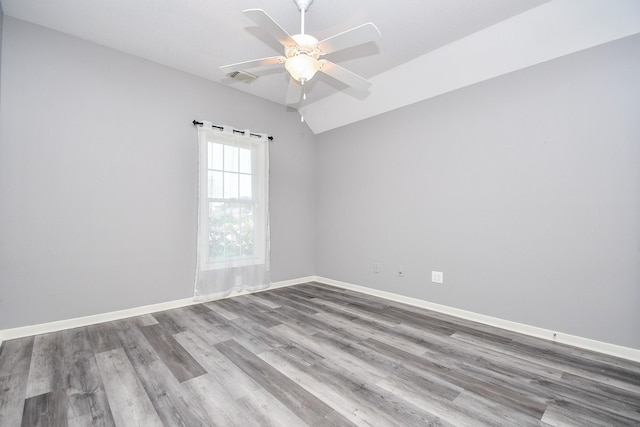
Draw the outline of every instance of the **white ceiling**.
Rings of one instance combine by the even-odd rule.
[[[327,130],[473,83],[589,47],[640,32],[640,0],[420,0],[315,0],[306,15],[306,31],[320,40],[367,22],[375,23],[383,35],[377,41],[330,54],[326,58],[374,82],[368,93],[357,93],[320,72],[307,87],[308,99],[301,108],[310,127],[316,133]],[[293,0],[1,0],[5,15],[31,22],[181,70],[284,105],[288,76],[282,66],[249,70],[260,77],[250,85],[230,79],[217,69],[221,65],[282,54],[282,47],[242,14],[243,9],[261,8],[291,34],[298,34],[300,26],[300,15]],[[492,64],[490,68],[459,59],[464,57],[476,60],[477,52],[484,52],[483,64]],[[439,73],[429,73],[429,68],[442,63]],[[460,77],[460,67],[465,68],[465,75]]]

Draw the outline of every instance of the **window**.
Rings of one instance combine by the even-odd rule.
[[[255,243],[261,240],[261,227],[256,227],[255,219],[260,208],[258,201],[259,197],[253,198],[253,188],[258,186],[257,177],[251,173],[255,169],[252,164],[255,157],[250,147],[246,148],[210,141],[208,145],[208,197],[209,211],[208,218],[209,264],[218,262],[239,261],[259,261],[261,257]]]
[[[200,259],[200,270],[206,270],[246,266],[265,263],[265,253],[268,246],[266,242],[267,236],[267,142],[254,137],[249,138],[230,133],[209,130],[205,134],[205,141],[201,141],[201,148],[205,146],[202,142],[206,142],[206,152],[201,153],[201,171],[207,173],[201,173]]]

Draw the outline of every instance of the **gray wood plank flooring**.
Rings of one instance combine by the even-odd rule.
[[[3,342],[0,351],[0,426],[451,426],[640,426],[640,364],[630,361],[526,336],[430,311],[318,283],[308,283],[106,323]]]

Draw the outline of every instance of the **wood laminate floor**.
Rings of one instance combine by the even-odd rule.
[[[502,330],[410,306],[320,284],[310,283],[181,308],[112,322],[3,342],[0,352],[0,426],[344,426],[467,426],[490,425],[525,426],[566,425],[605,426],[640,425],[640,364]]]

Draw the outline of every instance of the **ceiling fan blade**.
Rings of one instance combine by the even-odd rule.
[[[326,54],[362,44],[375,40],[381,36],[381,34],[377,27],[372,23],[367,23],[360,26],[356,27],[323,40],[319,42],[318,46],[323,54]]]
[[[223,73],[227,74],[234,71],[239,71],[247,69],[256,67],[276,64],[280,64],[285,62],[286,58],[282,56],[275,56],[271,57],[253,60],[247,61],[226,65],[219,67],[219,68]]]
[[[286,105],[296,104],[300,102],[302,94],[302,87],[297,83],[296,83],[294,79],[290,77],[286,97]]]
[[[353,88],[359,91],[366,91],[371,86],[371,82],[360,76],[327,60],[321,60],[322,66],[320,71]]]
[[[265,30],[270,35],[275,38],[278,42],[284,46],[294,46],[297,44],[290,35],[274,20],[262,9],[249,9],[242,11],[246,16]]]

